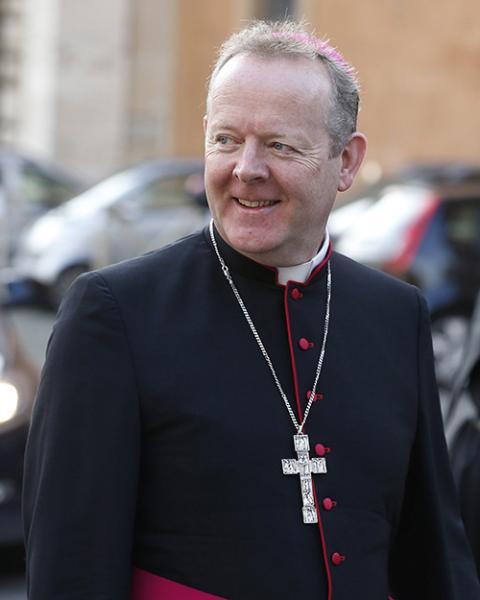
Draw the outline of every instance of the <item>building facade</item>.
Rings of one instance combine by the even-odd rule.
[[[369,137],[368,171],[387,172],[413,161],[480,161],[480,114],[478,107],[480,96],[480,6],[476,0],[439,0],[434,6],[414,0],[394,0],[380,4],[370,0],[361,3],[347,0],[127,0],[0,0],[0,142],[54,159],[94,180],[127,165],[157,156],[201,156],[203,145],[202,120],[207,77],[220,42],[249,19],[261,17],[280,18],[286,13],[309,21],[321,37],[328,37],[357,68],[362,86],[363,105],[359,126]]]

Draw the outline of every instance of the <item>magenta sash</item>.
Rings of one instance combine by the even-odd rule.
[[[161,577],[147,571],[136,568],[133,568],[132,575],[132,587],[131,600],[226,600],[226,599],[207,593]],[[393,600],[392,596],[388,596],[388,600]]]
[[[156,575],[142,569],[134,568],[132,572],[132,585],[131,600],[225,600],[220,597],[212,595]]]

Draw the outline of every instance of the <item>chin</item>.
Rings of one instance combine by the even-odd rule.
[[[260,240],[256,242],[252,240],[245,241],[245,240],[228,239],[228,244],[238,252],[259,263],[269,266],[280,266],[284,264],[282,249],[279,249],[278,245],[272,243],[268,243],[264,240]]]
[[[271,247],[263,243],[256,243],[250,240],[248,241],[233,238],[228,240],[230,245],[239,252],[248,256],[259,256],[267,254],[272,251]]]
[[[242,230],[236,227],[231,228],[227,227],[222,232],[224,239],[236,250],[241,253],[260,253],[267,252],[274,248],[275,244],[271,243],[261,232],[253,235],[251,229]]]
[[[270,222],[267,226],[264,224],[245,224],[237,222],[233,223],[229,219],[224,219],[218,227],[218,219],[216,222],[217,229],[224,240],[233,248],[238,252],[260,263],[271,266],[275,266],[282,263],[278,262],[287,251],[288,232],[277,223]]]

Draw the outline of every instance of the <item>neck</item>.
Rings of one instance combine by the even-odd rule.
[[[259,253],[252,253],[238,248],[230,242],[226,236],[222,234],[218,227],[213,223],[214,228],[216,232],[223,240],[227,244],[238,253],[255,262],[266,267],[282,268],[287,267],[294,267],[302,265],[314,260],[319,253],[329,241],[328,234],[325,228],[320,237],[320,241],[313,245],[308,249],[301,252],[295,251],[293,253],[285,250]]]

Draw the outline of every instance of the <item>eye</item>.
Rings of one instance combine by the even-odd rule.
[[[271,148],[278,152],[285,153],[289,152],[293,152],[293,148],[287,144],[280,142],[276,141],[271,143]]]
[[[233,143],[233,139],[231,137],[224,134],[220,134],[215,137],[215,143],[219,144],[220,145],[225,146]]]

